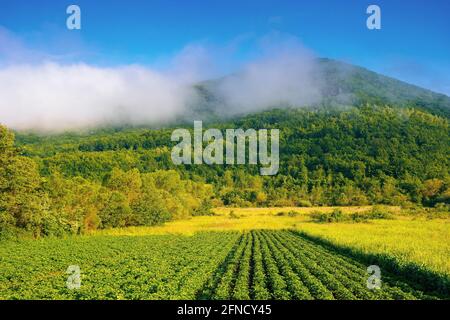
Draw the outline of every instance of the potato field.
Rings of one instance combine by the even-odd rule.
[[[405,275],[385,272],[381,266],[381,288],[367,288],[368,266],[357,258],[338,252],[327,246],[293,231],[254,230],[247,232],[200,232],[192,236],[172,235],[126,236],[91,236],[11,242],[4,242],[0,250],[0,299],[234,299],[238,300],[259,299],[423,299],[449,298],[445,292],[436,288],[417,285]],[[70,288],[67,283],[72,275],[68,270],[69,266],[79,266],[80,279],[79,288]]]

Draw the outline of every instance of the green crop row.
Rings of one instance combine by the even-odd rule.
[[[229,232],[213,232],[199,233],[192,236],[171,235],[157,236],[90,236],[10,242],[3,242],[0,248],[0,299],[234,299],[238,300],[293,299],[299,300],[320,299],[423,299],[447,298],[427,291],[408,280],[401,274],[381,270],[381,289],[367,289],[367,264],[349,254],[345,254],[305,236],[292,231],[254,230],[245,233]],[[79,266],[81,273],[81,288],[71,289],[65,284],[69,276],[66,272],[68,266]]]
[[[367,266],[356,259],[336,252],[306,238],[301,235],[290,231],[254,230],[241,236],[239,244],[216,275],[217,286],[213,298],[226,299],[296,299],[300,300],[319,299],[343,299],[347,300],[360,299],[371,300],[384,299],[432,299],[436,297],[429,293],[421,292],[402,280],[404,278],[382,271],[381,288],[377,289],[368,289],[367,284],[368,277]]]
[[[239,233],[200,233],[192,237],[180,236],[142,236],[136,237],[104,236],[82,237],[63,239],[51,239],[2,243],[0,250],[0,299],[195,299],[235,244],[240,238]],[[69,290],[65,284],[69,276],[65,271],[71,265],[80,266],[81,276],[81,288]]]

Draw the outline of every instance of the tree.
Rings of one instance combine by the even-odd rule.
[[[38,172],[36,163],[31,159],[18,155],[16,150],[13,145],[15,136],[4,127],[0,125],[0,233],[4,235],[12,232],[16,228],[24,230],[37,237],[41,235],[45,221],[49,218],[48,209],[48,200],[45,193],[41,191],[41,178]]]
[[[101,224],[103,228],[123,227],[132,225],[133,218],[132,215],[132,211],[130,207],[126,196],[119,192],[113,191],[110,196],[104,208],[100,211],[99,216],[101,220]]]

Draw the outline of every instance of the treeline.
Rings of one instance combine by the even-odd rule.
[[[220,165],[174,166],[170,157],[172,144],[170,137],[171,130],[165,129],[157,130],[129,129],[108,134],[104,132],[87,136],[65,136],[45,137],[32,143],[20,143],[25,154],[36,159],[40,164],[41,175],[47,176],[57,171],[68,177],[80,176],[101,183],[113,168],[118,167],[125,171],[135,168],[144,173],[159,170],[176,170],[184,179],[213,184],[216,203],[235,206],[266,205],[353,205],[377,203],[395,205],[409,203],[433,206],[439,203],[448,203],[450,193],[449,186],[449,134],[448,119],[413,109],[400,110],[388,107],[367,107],[356,109],[311,111],[299,109],[267,111],[231,121],[208,125],[217,128],[276,128],[280,129],[280,171],[275,177],[260,177],[256,166],[247,165],[235,166]]]
[[[182,180],[178,172],[171,170],[142,173],[135,169],[124,171],[118,168],[113,168],[103,178],[103,182],[87,179],[80,176],[65,176],[56,170],[41,177],[37,163],[33,159],[20,155],[20,150],[15,147],[13,134],[4,127],[0,126],[0,237],[8,237],[22,234],[37,237],[49,235],[78,234],[97,229],[104,228],[160,224],[168,220],[210,213],[212,186],[188,180]]]
[[[315,111],[301,109],[273,110],[219,123],[210,123],[204,127],[227,128],[280,129],[280,170],[276,176],[260,176],[257,165],[190,165],[176,166],[172,163],[170,154],[173,144],[170,140],[171,129],[157,129],[131,128],[108,130],[86,134],[67,134],[43,137],[29,134],[17,134],[16,147],[11,133],[2,127],[1,146],[1,225],[22,230],[38,230],[45,235],[61,232],[80,233],[91,229],[135,225],[150,225],[171,219],[196,214],[207,214],[209,206],[306,206],[384,204],[411,206],[447,206],[450,202],[449,152],[450,148],[448,119],[414,109],[397,109],[389,107],[368,106],[360,108],[334,109]]]

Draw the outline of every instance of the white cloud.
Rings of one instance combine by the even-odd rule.
[[[66,66],[52,63],[48,63],[37,66],[25,65],[7,67],[0,70],[0,121],[10,127],[18,129],[60,130],[126,122],[135,124],[152,123],[169,121],[182,111],[185,103],[192,93],[186,84],[164,74],[139,66],[130,66],[114,68],[101,68],[80,64]]]
[[[0,52],[0,63],[2,55],[10,58],[0,69],[0,122],[16,130],[29,130],[58,131],[116,124],[159,124],[168,122],[187,113],[187,108],[197,101],[193,84],[220,75],[221,71],[229,68],[236,45],[226,46],[222,50],[198,44],[187,45],[180,53],[167,59],[166,67],[160,68],[137,65],[130,65],[114,67],[102,67],[79,63],[50,62],[47,54],[41,54],[42,59],[33,59],[27,62],[27,55],[34,50],[25,47],[13,37],[4,35],[0,31],[0,42],[12,44],[12,51],[4,48]],[[225,101],[223,113],[238,113],[254,111],[282,104],[287,104],[299,106],[316,102],[320,95],[320,84],[314,76],[316,65],[314,55],[302,46],[296,37],[272,34],[260,39],[259,49],[262,53],[231,76],[223,78],[213,92]],[[23,55],[19,61],[12,59],[13,53]]]
[[[301,44],[296,37],[281,35],[274,33],[262,39],[263,56],[248,64],[239,72],[223,80],[218,87],[218,92],[226,103],[228,112],[236,113],[254,111],[276,106],[285,105],[303,106],[318,102],[321,97],[321,81],[318,76],[318,67],[315,55]]]

